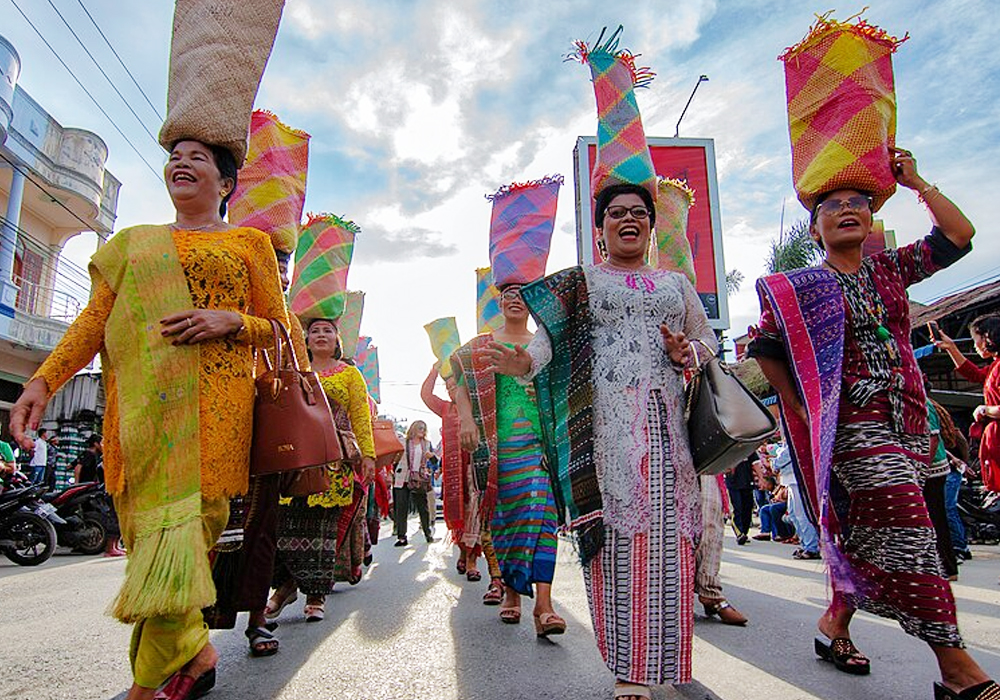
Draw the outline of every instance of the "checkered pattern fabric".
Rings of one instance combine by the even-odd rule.
[[[784,62],[794,185],[800,202],[811,211],[819,194],[847,187],[867,192],[873,196],[876,211],[894,192],[897,184],[891,169],[888,147],[895,145],[896,103],[891,55],[908,36],[898,39],[862,20],[853,23],[833,20],[828,14],[819,17],[805,39],[778,58]]]
[[[651,264],[659,269],[679,272],[687,276],[691,283],[696,284],[692,250],[687,234],[689,211],[694,204],[694,193],[684,181],[667,178],[658,178],[658,196],[656,200],[656,245],[651,255]]]
[[[493,283],[491,268],[476,268],[477,316],[477,334],[491,333],[499,329],[505,324],[500,306],[500,298],[499,291]]]
[[[302,319],[318,318],[337,319],[344,313],[346,298],[346,283],[353,252],[355,236],[361,230],[356,224],[331,214],[311,215],[301,234],[296,251],[294,272],[290,292],[290,310]]]
[[[447,378],[454,373],[450,362],[450,357],[461,345],[459,333],[455,317],[438,318],[424,326],[430,340],[432,351],[441,364],[439,373],[442,378]]]
[[[252,114],[246,165],[239,172],[237,189],[229,203],[229,222],[238,226],[254,227],[269,234],[276,249],[290,254],[296,248],[305,200],[309,134],[286,126],[272,113],[258,109]]]
[[[365,293],[361,291],[348,291],[345,295],[344,311],[337,323],[344,359],[350,359],[355,357],[359,346],[360,328],[363,313]]]
[[[359,340],[357,353],[355,357],[356,364],[364,379],[370,396],[377,403],[381,403],[380,390],[380,376],[377,346],[372,345],[372,337],[362,336]]]
[[[648,147],[635,95],[635,88],[648,86],[654,75],[649,69],[636,67],[635,56],[627,50],[618,48],[619,39],[624,27],[620,26],[604,43],[605,28],[592,49],[583,41],[576,42],[576,51],[566,57],[590,65],[598,112],[597,157],[592,173],[591,191],[595,195],[608,186],[619,184],[635,184],[646,188],[656,198],[656,177]]]
[[[490,231],[490,258],[494,284],[500,288],[508,284],[526,284],[544,276],[555,220],[559,189],[564,180],[561,174],[525,183],[514,183],[501,187],[496,193],[486,196],[493,204]]]

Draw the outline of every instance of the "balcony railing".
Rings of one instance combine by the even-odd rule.
[[[85,304],[73,295],[63,290],[44,286],[22,279],[15,279],[15,284],[20,288],[15,306],[17,310],[27,314],[43,317],[69,324],[75,320]]]

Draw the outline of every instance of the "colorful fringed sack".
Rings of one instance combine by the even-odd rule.
[[[345,295],[344,311],[337,323],[341,346],[344,360],[355,358],[359,347],[360,327],[363,314],[365,293],[361,291],[347,291]]]
[[[357,354],[355,359],[357,366],[365,381],[369,394],[376,403],[381,403],[380,388],[380,376],[377,346],[372,345],[372,337],[362,336],[359,341]]]
[[[899,39],[859,18],[855,23],[833,20],[828,13],[821,16],[800,43],[786,50],[778,59],[784,62],[792,159],[793,182],[799,201],[811,212],[819,195],[842,188],[854,189],[872,194],[875,211],[895,192],[896,181],[891,169],[889,148],[895,145],[896,103],[891,55],[909,36]]]
[[[446,317],[437,319],[425,325],[424,328],[428,335],[433,353],[440,363],[439,373],[442,378],[446,379],[454,374],[451,366],[450,357],[461,345],[459,333],[455,317]]]
[[[695,201],[694,193],[684,181],[670,178],[658,178],[658,196],[656,200],[656,244],[650,257],[651,264],[658,269],[680,272],[688,277],[693,285],[696,281],[692,249],[687,234],[689,212]]]
[[[607,29],[603,29],[592,49],[583,40],[575,43],[576,50],[566,58],[590,65],[598,113],[597,155],[591,178],[591,191],[595,197],[605,187],[620,184],[633,184],[647,188],[655,200],[656,194],[656,176],[647,143],[635,94],[635,88],[648,87],[655,74],[645,67],[637,67],[635,61],[638,55],[617,47],[624,27],[620,26],[607,40],[602,43]]]
[[[476,269],[477,322],[477,334],[490,333],[499,329],[505,324],[500,306],[500,298],[499,291],[493,282],[491,267]]]
[[[346,284],[354,246],[355,237],[361,229],[354,223],[332,214],[311,215],[301,234],[299,243],[296,249],[294,272],[290,291],[290,310],[303,319],[319,318],[337,319],[344,313],[346,298]]]
[[[309,134],[286,126],[272,113],[256,109],[251,118],[250,137],[246,163],[239,173],[237,188],[228,206],[230,224],[256,228],[270,235],[275,249],[291,254],[296,248],[305,200]]]
[[[489,251],[494,284],[499,288],[509,284],[526,284],[544,276],[556,215],[559,189],[564,180],[563,176],[555,175],[528,182],[506,185],[486,197],[493,205],[491,218]]]
[[[248,131],[253,105],[265,67],[272,50],[285,0],[175,0],[168,84],[167,115],[159,134],[159,143],[168,150],[179,140],[190,139],[225,147],[233,153],[238,166],[243,165],[246,156]]]

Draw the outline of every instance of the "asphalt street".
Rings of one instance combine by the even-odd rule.
[[[568,634],[549,641],[535,639],[528,600],[520,626],[501,625],[495,609],[480,604],[487,582],[469,583],[455,572],[453,548],[439,540],[429,546],[415,533],[408,548],[394,548],[389,538],[376,545],[375,561],[359,586],[340,586],[328,600],[326,621],[306,624],[299,601],[284,611],[278,631],[282,648],[276,656],[256,660],[248,655],[242,615],[235,630],[213,632],[212,640],[220,652],[219,680],[211,700],[279,699],[506,700],[535,699],[610,700],[612,682],[593,641],[581,573],[570,544],[563,540],[553,592],[557,610],[568,620]],[[861,613],[851,628],[857,645],[873,659],[870,677],[851,677],[816,659],[811,649],[815,623],[828,598],[822,566],[792,559],[789,545],[756,542],[741,548],[727,535],[722,577],[728,598],[751,618],[748,628],[733,628],[697,615],[693,683],[678,689],[656,688],[655,699],[868,700],[875,698],[930,698],[937,670],[930,650],[888,621]],[[110,700],[122,698],[131,680],[126,655],[130,629],[103,614],[123,575],[125,561],[61,554],[34,570],[0,561],[0,628],[3,647],[0,698]],[[975,559],[963,566],[961,579],[955,587],[962,629],[972,653],[994,677],[1000,677],[999,547],[974,547]]]

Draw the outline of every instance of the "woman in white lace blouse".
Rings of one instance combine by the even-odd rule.
[[[695,290],[684,275],[653,269],[645,263],[655,214],[651,192],[635,185],[614,185],[597,194],[595,216],[604,263],[561,271],[521,291],[541,330],[527,348],[494,347],[495,370],[536,384],[548,458],[556,465],[561,493],[583,558],[585,581],[598,647],[616,679],[615,698],[649,698],[649,686],[690,682],[693,615],[694,543],[700,532],[699,488],[689,449],[683,410],[683,370],[695,349],[694,338],[715,349],[715,338]]]

